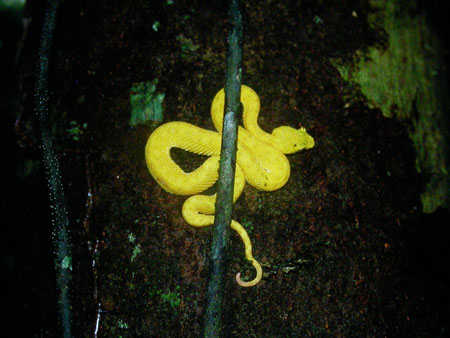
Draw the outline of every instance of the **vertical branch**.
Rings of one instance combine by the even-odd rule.
[[[210,274],[206,302],[205,320],[203,332],[203,337],[220,337],[222,324],[223,284],[223,277],[225,268],[226,248],[229,240],[232,209],[237,140],[237,123],[240,110],[240,94],[242,71],[242,51],[241,47],[242,35],[242,16],[240,10],[240,0],[230,0],[229,15],[231,25],[228,40],[227,66],[225,92],[225,110],[224,114],[221,153],[214,226],[214,233],[210,261]]]
[[[59,170],[59,163],[55,153],[50,128],[48,109],[48,75],[49,63],[57,9],[59,5],[59,0],[49,0],[49,4],[45,16],[38,55],[35,94],[35,108],[40,120],[42,136],[43,162],[44,162],[50,195],[50,205],[52,209],[53,223],[53,233],[56,256],[55,265],[57,278],[58,300],[58,310],[63,332],[63,337],[67,338],[71,337],[71,313],[69,289],[71,278],[71,254],[68,229],[69,223],[64,200],[64,193]]]

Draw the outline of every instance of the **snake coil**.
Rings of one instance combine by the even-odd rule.
[[[211,107],[211,116],[217,132],[203,129],[191,124],[177,121],[164,124],[160,126],[150,135],[145,148],[146,163],[152,176],[163,189],[170,193],[180,195],[193,195],[183,203],[182,214],[187,223],[196,227],[204,227],[214,224],[215,205],[216,195],[198,195],[213,185],[218,180],[218,174],[221,144],[221,135],[225,96],[223,88],[214,97]],[[239,126],[238,134],[237,157],[233,203],[238,199],[243,190],[246,181],[256,189],[266,191],[274,191],[285,185],[290,175],[290,166],[285,154],[291,154],[304,149],[311,149],[314,145],[314,139],[308,134],[304,128],[297,129],[286,126],[275,128],[271,134],[264,132],[258,125],[258,117],[260,109],[260,103],[258,95],[249,87],[242,85],[241,90],[241,101],[243,105],[243,117],[244,127]],[[245,288],[256,285],[262,279],[262,269],[257,260],[253,258],[251,242],[244,227],[233,219],[230,226],[238,233],[244,244],[246,257],[256,269],[256,277],[250,281],[242,281],[239,272],[236,276],[237,283]],[[171,158],[170,149],[174,147],[183,149],[190,152],[209,156],[201,166],[192,172],[186,173]]]

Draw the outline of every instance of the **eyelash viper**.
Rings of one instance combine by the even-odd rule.
[[[151,174],[160,186],[169,193],[181,195],[193,195],[184,202],[182,209],[182,214],[187,223],[196,227],[208,226],[214,224],[215,203],[216,195],[198,195],[203,191],[214,185],[218,178],[218,174],[221,144],[221,134],[225,96],[223,88],[214,97],[211,107],[211,114],[214,125],[218,132],[203,129],[191,124],[177,121],[164,124],[160,126],[150,135],[145,148],[145,155],[147,166]],[[237,158],[233,202],[237,200],[243,190],[246,181],[258,190],[273,191],[283,187],[290,175],[290,166],[288,160],[284,154],[290,154],[305,149],[311,149],[314,145],[314,139],[308,134],[304,128],[297,129],[287,126],[276,127],[271,134],[264,132],[258,125],[257,121],[260,108],[259,96],[249,86],[241,85],[241,102],[243,106],[243,119],[244,127],[239,126],[238,133]],[[236,276],[237,283],[245,288],[256,285],[262,279],[262,269],[258,261],[253,258],[251,242],[245,229],[236,221],[232,220],[231,226],[240,236],[244,244],[246,257],[252,264],[256,270],[256,277],[250,281],[242,281],[239,272]],[[190,152],[209,156],[201,166],[192,172],[186,173],[171,158],[170,150],[173,146]]]

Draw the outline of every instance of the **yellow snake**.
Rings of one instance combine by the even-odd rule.
[[[200,227],[208,226],[214,224],[215,203],[216,195],[197,195],[215,184],[218,178],[218,174],[221,144],[221,135],[225,96],[223,88],[214,97],[211,107],[211,112],[213,123],[218,132],[203,129],[191,124],[177,121],[164,124],[160,126],[150,135],[145,148],[146,163],[151,174],[161,187],[169,193],[181,195],[193,195],[185,201],[182,210],[183,217],[191,226]],[[308,149],[314,147],[314,139],[308,134],[304,128],[296,129],[286,126],[275,128],[271,134],[264,132],[258,125],[257,121],[260,108],[259,96],[249,87],[242,85],[241,90],[241,102],[243,106],[243,117],[244,127],[239,126],[238,133],[237,158],[233,202],[237,200],[243,190],[246,181],[258,190],[273,191],[282,187],[290,177],[290,166],[288,160],[284,154],[291,154],[303,149]],[[251,242],[246,231],[241,224],[232,219],[231,226],[240,236],[244,244],[246,257],[256,269],[256,277],[250,281],[242,281],[239,272],[236,276],[237,283],[245,288],[256,285],[262,279],[262,269],[258,261],[253,258]],[[180,148],[193,153],[210,156],[201,166],[192,172],[187,173],[176,164],[171,157],[170,151],[173,147]]]

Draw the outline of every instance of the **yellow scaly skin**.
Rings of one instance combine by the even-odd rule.
[[[201,192],[209,188],[217,181],[220,155],[222,122],[223,118],[225,95],[223,88],[214,97],[211,108],[211,113],[214,125],[218,132],[203,129],[185,122],[171,122],[161,125],[150,135],[145,148],[146,163],[151,174],[161,187],[169,193],[181,195],[193,195],[186,200],[182,209],[183,216],[187,223],[196,227],[208,226],[214,224],[215,203],[216,195],[197,195]],[[296,129],[286,126],[276,128],[269,134],[260,129],[257,122],[260,108],[260,102],[256,93],[249,87],[242,85],[241,90],[241,100],[244,110],[243,114],[244,128],[239,125],[238,136],[237,164],[236,168],[233,203],[238,199],[243,190],[246,181],[258,190],[273,191],[283,187],[290,175],[290,166],[288,160],[284,154],[290,154],[305,149],[311,149],[314,145],[314,139],[308,134],[304,128]],[[250,281],[242,281],[239,272],[236,276],[237,283],[245,288],[256,285],[262,279],[262,269],[258,261],[253,258],[251,242],[245,229],[236,221],[232,219],[231,226],[240,236],[244,244],[246,257],[256,269],[256,277]],[[184,172],[171,158],[170,151],[172,147],[180,148],[190,152],[210,156],[199,168],[189,173]]]

